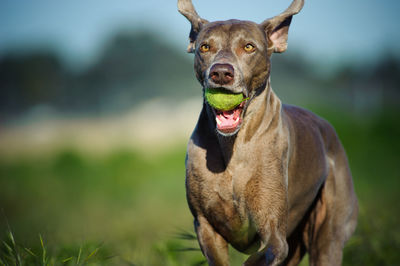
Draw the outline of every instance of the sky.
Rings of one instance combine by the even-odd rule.
[[[45,0],[0,0],[0,56],[10,50],[27,51],[45,46],[53,49],[60,53],[66,61],[88,64],[94,60],[107,40],[119,29],[154,30],[179,49],[185,52],[190,24],[177,10],[176,0],[116,0],[112,1],[98,0],[68,0],[63,1]],[[383,55],[393,53],[400,57],[400,21],[398,17],[400,10],[400,1],[396,0],[306,0],[303,10],[293,18],[289,35],[289,48],[301,52],[307,57],[333,63],[357,61],[357,62],[372,61]],[[192,0],[200,16],[210,21],[235,18],[260,22],[280,13],[290,4],[290,0],[253,0],[249,1],[229,0]]]

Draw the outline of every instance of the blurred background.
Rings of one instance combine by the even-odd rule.
[[[48,0],[26,1],[2,0],[0,4],[0,213],[0,265],[201,265],[204,261],[193,235],[192,218],[186,203],[184,185],[184,169],[185,147],[202,105],[201,90],[193,71],[193,54],[186,54],[190,24],[177,12],[176,1],[149,0],[145,1],[52,1]],[[400,104],[400,36],[397,20],[400,2],[393,0],[327,1],[307,1],[301,13],[294,17],[290,30],[288,51],[272,57],[272,87],[284,102],[305,107],[330,121],[336,129],[347,151],[360,204],[359,224],[356,232],[345,248],[344,265],[400,265],[399,195],[400,181]],[[242,19],[260,22],[281,12],[289,5],[291,1],[255,0],[248,2],[233,0],[194,0],[198,13],[207,20]],[[240,265],[245,257],[231,249],[232,265]],[[301,265],[309,265],[305,259]]]

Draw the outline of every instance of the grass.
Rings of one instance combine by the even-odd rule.
[[[193,233],[191,216],[186,203],[184,185],[184,168],[185,146],[181,145],[168,151],[154,155],[131,150],[118,150],[105,156],[89,156],[67,148],[51,155],[31,156],[9,159],[0,157],[0,207],[3,213],[0,217],[0,265],[197,265],[204,265],[204,261]],[[345,248],[343,265],[395,265],[400,263],[400,231],[397,224],[400,219],[400,212],[398,190],[400,186],[400,155],[398,113],[394,112],[383,113],[364,120],[335,111],[313,109],[318,113],[327,118],[336,128],[348,153],[360,206],[359,224],[354,235]],[[231,249],[231,265],[240,265],[247,257]]]
[[[85,243],[85,245],[81,245],[78,249],[72,250],[66,246],[58,249],[57,251],[48,249],[42,236],[39,234],[38,239],[39,247],[34,249],[25,247],[15,242],[13,232],[9,229],[3,242],[3,247],[0,251],[0,265],[8,266],[15,265],[40,265],[44,266],[57,265],[93,265],[102,264],[106,265],[107,261],[113,258],[113,256],[108,255],[106,251],[102,250],[102,245],[95,246],[89,243]]]

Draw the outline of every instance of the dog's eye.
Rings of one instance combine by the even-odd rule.
[[[202,44],[200,47],[200,51],[204,53],[204,52],[208,52],[210,50],[210,46],[207,44]]]
[[[249,43],[245,45],[244,48],[245,51],[251,53],[249,52],[253,52],[255,50],[255,46],[253,44]]]

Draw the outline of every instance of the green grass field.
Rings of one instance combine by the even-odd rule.
[[[66,148],[55,154],[9,158],[0,157],[0,233],[2,240],[0,244],[0,265],[200,265],[205,262],[193,237],[192,218],[185,199],[184,172],[185,144],[154,155],[131,150],[118,150],[106,155],[88,155]],[[362,120],[357,117],[326,110],[315,110],[322,116],[327,118],[336,128],[348,153],[360,206],[359,224],[356,232],[345,248],[344,265],[395,265],[400,263],[400,231],[397,226],[400,219],[399,189],[400,185],[400,129],[397,112],[387,112]],[[232,265],[240,265],[246,257],[232,250]]]

